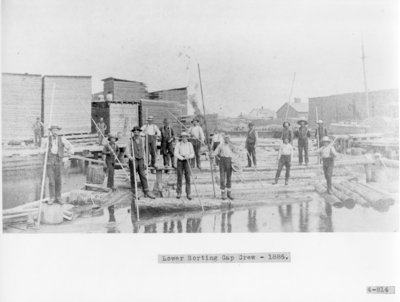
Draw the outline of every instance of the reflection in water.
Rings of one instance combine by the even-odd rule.
[[[144,233],[156,233],[157,231],[157,227],[155,223],[147,225],[144,226]]]
[[[189,233],[201,233],[201,218],[188,218],[186,224],[186,232]]]
[[[321,213],[319,223],[319,231],[322,232],[333,232],[332,213],[332,207],[329,203],[325,203],[325,213]]]
[[[248,212],[248,225],[247,223],[248,231],[251,232],[258,232],[257,222],[256,213],[257,215],[257,210],[253,209],[249,209]]]
[[[299,212],[300,210],[299,217],[299,231],[302,232],[308,232],[309,230],[309,206],[308,202],[304,202],[299,205]]]
[[[293,231],[292,212],[292,205],[288,205],[284,206],[278,206],[278,209],[281,220],[281,224],[284,232],[291,232]]]
[[[231,210],[227,211],[226,211],[222,213],[221,214],[221,232],[223,233],[227,232],[230,233],[232,232],[232,228],[231,217],[233,215],[233,211]]]

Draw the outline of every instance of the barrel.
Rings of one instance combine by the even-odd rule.
[[[105,175],[103,166],[99,165],[90,165],[88,168],[87,176],[86,179],[87,183],[94,184],[103,184],[103,183],[105,179]]]

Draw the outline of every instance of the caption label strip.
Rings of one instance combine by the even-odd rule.
[[[187,254],[165,255],[158,255],[158,263],[163,264],[176,264],[199,263],[258,263],[291,262],[291,256],[289,252],[273,252],[269,253],[255,253],[219,254]]]
[[[395,294],[395,286],[368,286],[367,289],[367,293],[370,294]]]

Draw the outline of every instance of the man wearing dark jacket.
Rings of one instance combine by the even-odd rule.
[[[169,123],[169,121],[166,117],[164,120],[164,125],[161,129],[161,152],[163,156],[163,160],[164,164],[165,167],[170,166],[170,162],[173,168],[174,166],[174,152],[173,148],[174,132],[172,128]]]
[[[245,148],[246,146],[247,151],[248,167],[255,166],[256,166],[256,146],[258,142],[258,134],[257,132],[254,128],[254,124],[250,122],[248,126],[249,128],[246,139]]]
[[[298,144],[299,160],[299,164],[302,165],[303,161],[303,151],[304,153],[304,157],[305,165],[308,165],[309,160],[308,153],[308,140],[310,136],[310,132],[307,126],[308,122],[304,119],[302,119],[297,122],[300,126],[298,130]]]
[[[289,144],[291,144],[292,146],[293,140],[293,133],[291,128],[290,130],[290,123],[288,121],[284,121],[286,122],[283,122],[282,137],[282,141],[285,141],[283,140],[288,139]]]

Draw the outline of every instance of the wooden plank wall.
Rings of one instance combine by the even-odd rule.
[[[42,84],[40,75],[18,74],[10,74],[2,73],[2,141],[17,140],[22,140],[33,139],[34,136],[32,127],[35,122],[37,117],[41,117],[41,96]]]
[[[57,124],[62,128],[61,133],[63,134],[80,133],[87,133],[91,132],[91,89],[91,76],[43,76],[43,97],[44,121],[46,125],[49,123],[52,98],[53,83],[56,85],[53,111],[52,124]]]
[[[172,101],[154,100],[145,100],[141,100],[142,108],[142,114],[144,123],[146,122],[147,116],[153,116],[155,124],[160,128],[163,126],[163,122],[164,118],[168,118],[172,127],[178,136],[181,132],[181,127],[174,117],[167,111],[169,111],[176,117],[178,118],[184,114],[184,107],[177,102]]]
[[[110,127],[110,133],[115,134],[119,133],[124,137],[130,137],[130,133],[133,127],[139,125],[138,112],[138,104],[120,103],[109,103]]]

